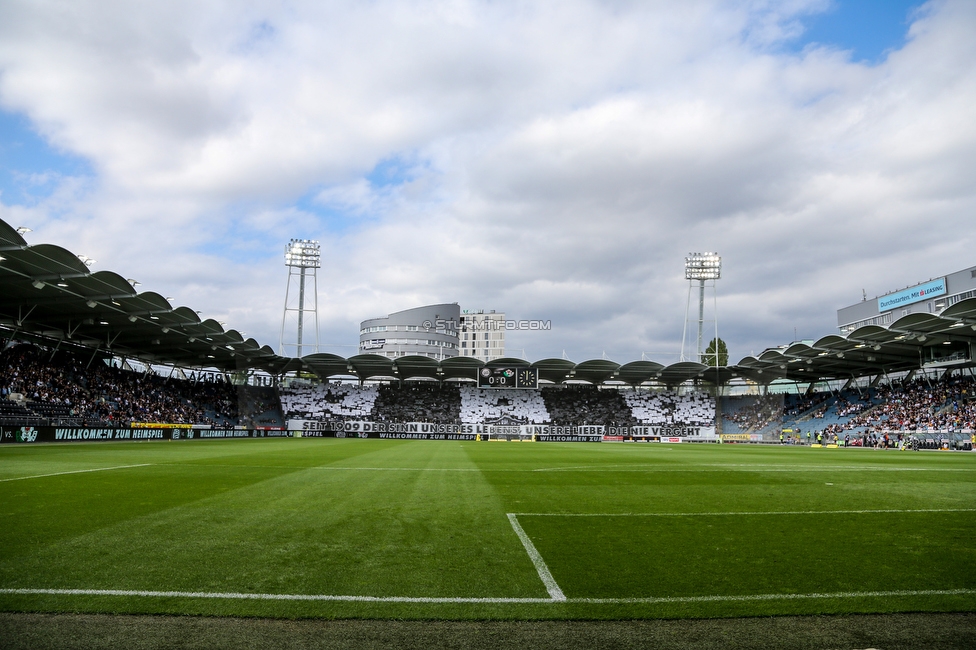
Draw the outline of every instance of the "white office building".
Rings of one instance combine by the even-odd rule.
[[[480,310],[474,311],[464,310],[460,317],[459,339],[461,356],[473,357],[485,362],[505,356],[505,314],[501,312]]]
[[[366,320],[361,322],[359,349],[360,354],[376,354],[393,359],[405,356],[423,356],[438,360],[458,356],[458,333],[457,328],[460,318],[460,310],[457,303],[424,306],[393,313],[385,317]]]

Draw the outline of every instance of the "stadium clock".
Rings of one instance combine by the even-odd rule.
[[[534,368],[522,368],[516,373],[517,385],[518,388],[538,388],[538,369]]]

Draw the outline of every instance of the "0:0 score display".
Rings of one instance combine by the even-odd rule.
[[[479,370],[478,379],[478,386],[484,388],[538,388],[538,368],[524,368],[510,367],[490,368],[486,367]]]

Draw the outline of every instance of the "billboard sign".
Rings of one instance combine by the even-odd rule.
[[[946,285],[946,279],[943,277],[920,285],[878,298],[878,312],[882,312],[947,294]]]

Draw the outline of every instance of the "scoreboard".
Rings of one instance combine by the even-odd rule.
[[[508,367],[490,368],[486,367],[479,370],[478,386],[484,388],[538,388],[538,368]]]

